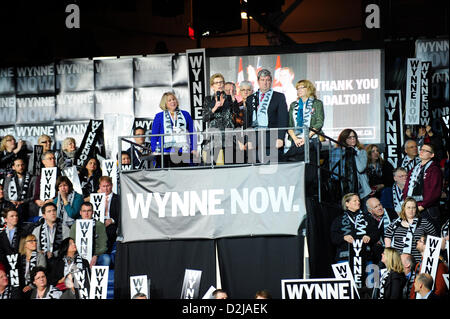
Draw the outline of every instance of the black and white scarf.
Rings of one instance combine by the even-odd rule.
[[[341,229],[345,235],[343,236],[352,234],[352,227],[351,225],[353,224],[356,234],[357,237],[361,237],[365,235],[366,235],[366,228],[368,224],[361,210],[360,209],[355,217],[350,216],[352,215],[347,211],[345,211],[342,223],[342,227]]]
[[[413,246],[416,243],[413,243],[413,236],[419,222],[419,218],[415,217],[412,222],[409,226],[403,243],[404,244],[402,253],[411,254]],[[394,221],[394,232],[401,224],[402,220],[400,217]],[[394,246],[393,244],[392,242],[392,246]]]
[[[83,270],[84,269],[83,264],[83,258],[78,254],[76,254],[73,258],[66,256],[63,257],[64,263],[64,276],[65,276],[70,273],[72,273]]]
[[[405,155],[402,162],[401,167],[405,168],[408,172],[412,169],[418,164],[421,162],[421,161],[418,155],[414,159],[410,159],[408,155]]]
[[[441,237],[445,237],[449,235],[449,221],[447,218],[447,220],[443,226],[442,225],[441,232]]]
[[[402,191],[398,185],[396,184],[394,184],[392,188],[393,202],[394,210],[398,213],[400,213],[402,204],[403,204],[403,200],[402,198],[403,196]]]
[[[9,285],[8,285],[5,289],[3,293],[0,293],[0,299],[11,299],[11,289]]]
[[[380,286],[379,295],[379,299],[384,299],[384,292],[385,288],[386,280],[390,273],[390,271],[386,270],[383,274],[381,278],[380,279]]]
[[[70,228],[74,222],[74,219],[70,217],[67,213],[65,209],[64,202],[61,196],[58,192],[57,199],[57,217],[61,219],[65,225],[69,227]],[[67,197],[69,205],[72,206],[73,204],[74,196],[74,192],[70,192]]]
[[[40,232],[39,235],[39,242],[41,246],[41,250],[45,252],[53,252],[58,250],[60,246],[63,239],[62,223],[60,219],[57,219],[57,220],[54,226],[55,228],[55,232],[53,240],[53,243],[52,243],[48,229],[48,225],[45,221],[41,226]]]
[[[51,285],[47,287],[42,298],[38,298],[38,294],[36,290],[36,299],[60,299],[62,292],[58,289],[52,285]]]
[[[410,176],[409,184],[408,189],[407,196],[413,197],[417,202],[419,202],[423,200],[424,182],[426,171],[430,166],[432,164],[432,160],[429,160],[423,167],[420,163],[415,166]]]
[[[21,264],[25,265],[25,274],[24,272],[25,285],[28,285],[32,283],[30,276],[31,273],[33,268],[36,267],[37,259],[37,253],[38,252],[34,251],[31,254],[30,259],[28,263],[28,268],[27,265],[26,255],[24,255],[22,256],[23,260],[23,263]]]
[[[21,201],[25,198],[28,191],[31,179],[31,175],[27,172],[24,177],[23,182],[22,189],[19,193],[18,185],[20,184],[19,181],[17,174],[14,174],[14,176],[11,180],[8,186],[8,193],[10,200],[17,201]]]
[[[173,125],[171,119],[170,112],[166,110],[163,117],[164,133],[169,135],[163,137],[164,141],[164,149],[173,147],[182,148],[183,152],[189,152],[189,145],[187,135],[182,134],[187,132],[187,127],[186,120],[181,110],[177,110],[175,116]]]

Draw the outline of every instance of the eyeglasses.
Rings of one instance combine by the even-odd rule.
[[[354,136],[348,136],[347,139],[356,139],[356,136],[352,135]]]
[[[51,143],[53,142],[50,140],[46,140],[48,141],[44,141],[40,142],[40,144],[44,144]]]
[[[5,140],[6,142],[15,141],[15,140],[16,139],[10,138]]]
[[[403,175],[398,175],[395,177],[400,178],[406,178],[407,176],[407,174],[401,174]]]
[[[420,151],[420,152],[424,151],[425,152],[429,152],[427,153],[433,154],[433,152],[432,151],[421,148]]]
[[[298,89],[305,89],[307,87],[303,86],[299,86],[299,87],[296,88]]]
[[[217,81],[213,82],[213,84],[222,84],[225,82],[223,81]]]

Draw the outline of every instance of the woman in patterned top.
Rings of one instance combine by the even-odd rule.
[[[415,199],[411,197],[407,197],[403,202],[401,211],[399,215],[400,217],[389,225],[385,231],[385,247],[392,247],[397,250],[400,254],[404,253],[411,254],[417,263],[421,258],[421,254],[416,247],[416,243],[420,238],[422,236],[426,234],[428,235],[437,236],[437,232],[435,228],[428,219],[421,217],[417,207],[417,203]]]

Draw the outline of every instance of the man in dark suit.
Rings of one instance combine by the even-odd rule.
[[[247,127],[252,127],[256,129],[273,128],[286,128],[288,125],[288,110],[284,94],[275,91],[271,88],[272,84],[272,75],[267,69],[263,69],[258,72],[257,78],[258,80],[259,90],[247,98],[247,107],[249,108],[247,112]],[[258,151],[258,158],[260,162],[273,162],[282,161],[283,155],[284,137],[285,139],[286,129],[268,131],[265,135],[265,148],[263,145],[257,146]],[[257,145],[260,141],[256,138]],[[249,135],[249,141],[253,140]]]
[[[120,199],[118,195],[112,192],[113,187],[112,180],[109,176],[102,176],[99,180],[99,193],[106,193],[105,212],[105,222],[106,231],[108,239],[107,244],[108,248],[107,253],[111,255],[112,265],[114,262],[116,241],[118,233],[118,228],[120,221]]]
[[[8,272],[11,268],[7,255],[17,254],[19,246],[20,238],[25,235],[22,229],[18,228],[18,211],[14,208],[6,208],[2,214],[6,222],[6,226],[4,230],[0,234],[0,261],[6,268]]]

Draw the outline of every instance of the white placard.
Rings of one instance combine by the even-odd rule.
[[[433,278],[433,287],[436,280],[436,276],[439,259],[440,252],[441,248],[442,240],[441,238],[428,235],[427,237],[425,249],[421,266],[420,273],[425,273],[430,274]]]
[[[63,170],[63,175],[68,177],[72,184],[73,184],[73,188],[75,192],[82,195],[83,194],[80,181],[79,178],[78,172],[76,166],[72,166]]]
[[[407,79],[406,88],[405,111],[405,124],[409,124],[418,125],[420,120],[420,103],[421,71],[421,63],[419,59],[409,58],[407,61]]]
[[[212,296],[213,292],[217,289],[213,286],[210,286],[210,287],[207,291],[202,298],[203,299],[214,299],[213,294]]]
[[[104,223],[105,219],[105,214],[106,194],[104,193],[91,193],[90,196],[90,202],[92,203],[93,207],[93,219],[97,220],[103,223]]]
[[[142,293],[146,295],[149,300],[148,287],[148,280],[147,275],[140,275],[138,276],[130,276],[130,298],[132,298],[138,293]]]
[[[90,299],[107,299],[108,278],[109,272],[109,266],[93,266],[91,272],[90,295]]]
[[[41,170],[40,189],[40,200],[45,201],[54,198],[56,195],[56,191],[55,187],[56,185],[57,171],[57,167],[52,167],[54,168],[42,168]]]
[[[117,193],[117,161],[115,160],[103,160],[102,163],[102,172],[104,176],[107,176],[111,177],[113,184],[113,191],[116,195]]]
[[[333,264],[331,265],[336,279],[350,279],[352,283],[354,290],[359,298],[360,298],[356,285],[354,281],[353,275],[348,261],[346,261],[342,263]]]
[[[75,242],[78,249],[79,254],[90,262],[92,258],[93,250],[92,252],[93,240],[93,234],[94,220],[90,219],[91,220],[85,219],[76,219],[76,238]]]

